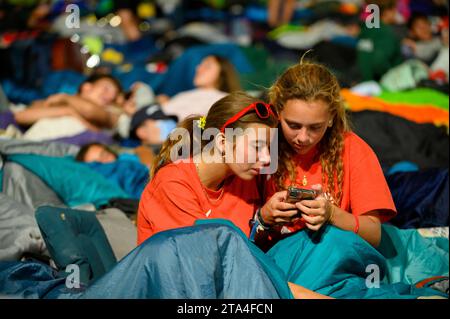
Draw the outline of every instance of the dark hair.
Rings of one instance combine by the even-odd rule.
[[[211,55],[218,63],[220,67],[220,71],[216,86],[217,89],[223,92],[230,93],[234,91],[238,91],[242,89],[241,88],[238,74],[234,66],[230,61],[223,57],[216,55]]]
[[[93,84],[98,81],[103,79],[107,79],[111,81],[115,85],[119,92],[123,91],[121,84],[116,78],[109,74],[100,73],[96,73],[91,75],[87,78],[79,85],[78,89],[78,93],[81,93],[82,86],[87,83],[89,83]]]
[[[429,22],[428,17],[427,15],[421,13],[415,12],[413,12],[408,20],[407,24],[407,28],[410,30],[416,21],[421,20],[425,20],[428,22]]]
[[[78,152],[75,158],[76,161],[81,162],[85,162],[85,158],[87,153],[92,146],[99,146],[105,149],[109,152],[115,155],[116,159],[117,157],[119,155],[108,146],[104,144],[96,142],[91,142],[93,143],[89,143],[82,146]]]
[[[247,106],[260,100],[240,91],[236,91],[228,95],[214,103],[207,114],[204,129],[213,128],[219,129],[232,117]],[[201,117],[199,116],[191,116],[178,124],[177,128],[182,128],[188,131],[190,136],[183,136],[177,140],[168,138],[163,144],[159,153],[155,158],[151,172],[151,178],[154,177],[158,170],[172,161],[170,157],[172,149],[176,144],[180,143],[193,149],[193,144],[198,142],[194,140],[194,126]],[[226,127],[233,128],[246,128],[253,123],[259,123],[268,125],[270,127],[276,127],[278,123],[278,119],[273,117],[261,120],[254,110],[244,115],[238,120]],[[209,140],[205,140],[199,141],[202,147],[214,140],[215,136],[211,136]]]

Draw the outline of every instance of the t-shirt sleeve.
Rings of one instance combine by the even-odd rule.
[[[176,228],[184,227],[193,225],[196,219],[203,217],[201,207],[193,190],[189,185],[182,181],[168,180],[170,181],[162,181],[151,193],[147,188],[144,192],[140,201],[137,225],[138,233],[138,244],[142,243],[146,239],[158,232]]]
[[[385,222],[396,215],[396,210],[391,193],[376,155],[370,147],[362,140],[358,138],[351,146],[350,157],[350,206],[352,214],[357,215],[361,215],[376,210],[380,212],[380,218],[381,222]]]

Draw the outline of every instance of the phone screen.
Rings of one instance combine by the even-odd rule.
[[[287,202],[291,203],[295,203],[299,201],[307,199],[308,200],[314,199],[316,197],[316,193],[314,190],[297,188],[295,187],[289,187],[288,190]]]

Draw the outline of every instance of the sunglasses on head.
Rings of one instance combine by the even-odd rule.
[[[226,127],[237,121],[252,110],[255,110],[255,112],[260,119],[266,119],[273,115],[274,118],[278,118],[278,117],[274,108],[273,105],[267,103],[261,102],[255,102],[246,107],[232,117],[222,126],[221,131],[223,133]]]

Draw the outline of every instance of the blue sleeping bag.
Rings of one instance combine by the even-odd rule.
[[[43,180],[63,201],[67,205],[71,207],[92,202],[97,208],[107,203],[112,198],[132,198],[118,186],[108,181],[105,177],[82,164],[69,157],[54,157],[30,154],[15,154],[7,156],[7,160],[20,164]]]
[[[129,195],[132,199],[140,199],[142,193],[149,180],[149,171],[147,167],[139,162],[137,161],[120,159],[110,163],[98,163],[100,162],[84,163],[93,170],[99,173],[109,180],[115,183]]]
[[[401,282],[389,283],[386,276],[389,271],[388,262],[385,256],[359,236],[351,232],[342,230],[333,226],[327,225],[317,232],[306,230],[300,231],[280,241],[273,247],[267,253],[284,272],[288,281],[298,284],[316,292],[336,298],[355,299],[413,299],[421,296],[440,295],[444,297],[449,296],[429,288],[417,289],[413,285]],[[447,244],[447,263],[439,271],[446,268],[448,276],[448,239]],[[387,250],[390,245],[386,243],[383,250]],[[426,259],[421,267],[426,267]],[[443,275],[441,272],[433,275]],[[395,258],[397,254],[390,257]],[[406,267],[403,262],[402,267]]]
[[[293,297],[280,269],[246,238],[244,234],[227,220],[209,220],[192,227],[187,227],[158,233],[133,250],[112,269],[89,286],[80,290],[68,290],[65,285],[65,280],[60,278],[46,265],[34,262],[0,262],[0,295],[13,295],[20,298],[136,298],[170,298],[195,299],[227,298],[240,299],[257,298],[268,299]]]
[[[198,298],[293,298],[286,281],[293,282],[317,292],[339,298],[416,298],[420,296],[449,296],[431,288],[416,288],[412,285],[404,283],[390,283],[385,279],[389,269],[388,262],[383,255],[354,233],[338,229],[332,226],[323,228],[322,232],[314,233],[307,231],[300,231],[280,241],[266,254],[249,241],[242,232],[227,220],[203,220],[197,222],[195,226],[166,231],[154,235],[132,251],[107,273],[81,291],[68,291],[65,286],[45,265],[34,263],[0,263],[0,294],[34,298]],[[379,284],[369,276],[374,273],[372,265],[377,267]]]
[[[398,214],[389,222],[400,228],[419,228],[432,227],[449,226],[449,173],[448,169],[436,168],[413,172],[400,172],[385,176],[393,197]]]

